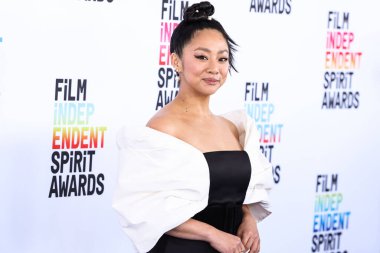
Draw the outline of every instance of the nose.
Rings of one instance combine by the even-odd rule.
[[[215,60],[211,59],[209,62],[209,63],[208,67],[207,72],[211,74],[217,74],[219,73],[218,62]]]

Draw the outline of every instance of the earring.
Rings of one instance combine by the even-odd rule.
[[[180,80],[180,78],[178,69],[175,69],[176,77],[175,75],[175,79],[178,83]]]

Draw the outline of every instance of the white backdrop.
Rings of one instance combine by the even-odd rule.
[[[195,1],[163,0],[150,1],[108,0],[89,1],[81,0],[0,0],[0,203],[0,252],[134,252],[132,245],[122,231],[111,205],[117,174],[116,132],[123,124],[142,125],[164,104],[165,98],[177,90],[166,60],[168,43],[163,32],[179,20],[181,7]],[[273,214],[259,225],[263,253],[278,252],[380,252],[380,194],[379,181],[380,107],[380,51],[379,4],[373,1],[334,1],[249,0],[229,1],[215,0],[216,18],[223,24],[230,35],[239,45],[236,62],[239,73],[233,73],[211,101],[215,114],[243,108],[255,118],[262,133],[262,148],[274,166]],[[68,142],[62,142],[64,132],[75,136]],[[341,55],[333,68],[331,54]],[[330,84],[332,74],[339,77]],[[320,219],[330,219],[324,226]],[[327,42],[330,34],[337,36]],[[61,161],[65,163],[60,172]]]

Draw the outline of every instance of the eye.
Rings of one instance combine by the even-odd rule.
[[[221,62],[228,62],[229,59],[227,57],[223,57],[218,60]]]
[[[207,60],[207,57],[203,55],[196,55],[195,58],[202,60]]]

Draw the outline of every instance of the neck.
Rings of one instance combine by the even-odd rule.
[[[186,94],[179,92],[175,99],[174,99],[181,112],[201,116],[208,116],[212,115],[209,106],[210,97],[208,96],[198,96],[194,95]]]

